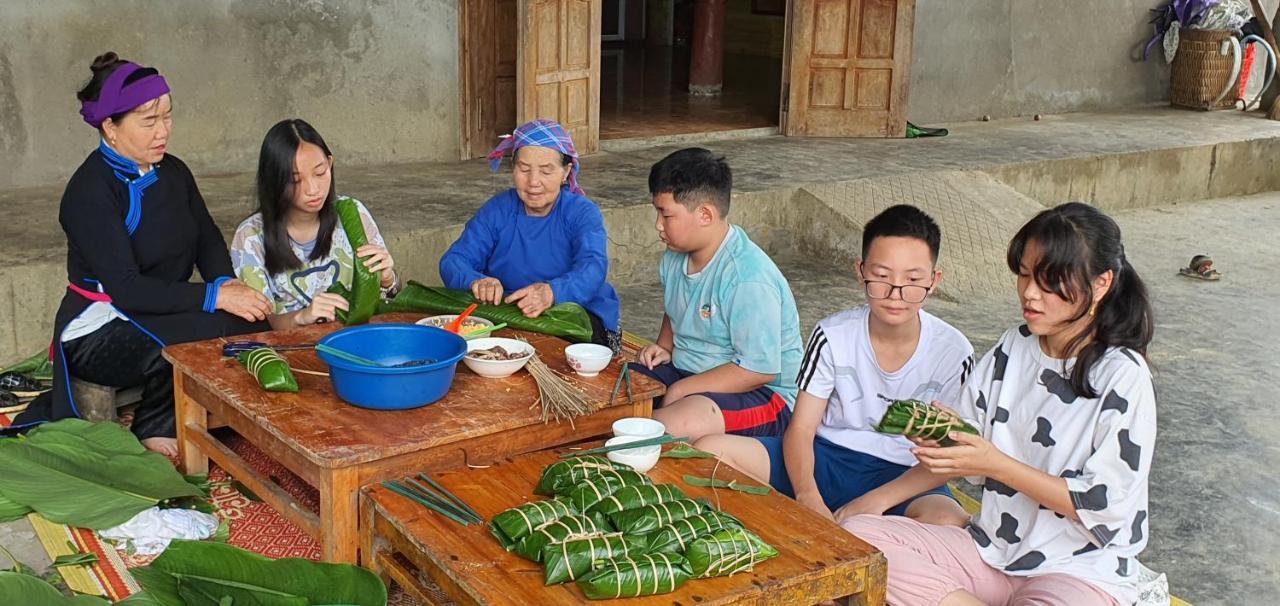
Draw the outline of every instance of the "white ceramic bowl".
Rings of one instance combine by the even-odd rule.
[[[583,343],[567,346],[564,351],[569,365],[574,369],[576,373],[584,377],[594,377],[609,364],[613,356],[612,350],[602,345]]]
[[[659,437],[665,433],[665,427],[663,423],[654,419],[641,417],[628,417],[615,421],[612,425],[613,436],[630,436],[648,439]]]
[[[494,323],[486,319],[473,316],[469,316],[464,322],[459,334],[464,337],[470,332],[486,327],[492,327]],[[420,325],[437,327],[442,329],[459,316],[456,313],[451,315],[438,315],[425,318],[417,321],[416,324]]]
[[[659,459],[661,452],[661,445],[653,445],[630,449],[615,450],[607,453],[607,458],[612,461],[630,466],[638,472],[645,473],[654,467]],[[606,441],[606,446],[611,446],[647,439],[634,436],[617,436]]]
[[[467,341],[467,353],[477,350],[500,346],[509,352],[523,352],[527,355],[517,359],[501,361],[497,360],[485,360],[474,358],[469,355],[463,357],[464,364],[475,373],[481,376],[489,378],[505,378],[515,373],[525,366],[532,357],[534,351],[532,346],[526,342],[508,338],[490,337],[482,337]]]

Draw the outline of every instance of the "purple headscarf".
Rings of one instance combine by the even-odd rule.
[[[528,146],[548,147],[557,150],[571,158],[571,168],[567,181],[567,185],[570,191],[576,194],[586,195],[577,182],[577,177],[580,166],[579,158],[570,135],[558,122],[545,119],[538,119],[520,126],[509,136],[505,137],[499,145],[488,155],[491,170],[497,171],[504,156],[509,152],[514,155],[520,148]]]
[[[164,78],[158,74],[147,75],[127,85],[123,84],[127,78],[142,67],[134,63],[126,62],[115,69],[107,78],[100,90],[97,101],[83,101],[80,112],[86,123],[96,128],[101,128],[101,123],[110,116],[128,111],[171,92]]]

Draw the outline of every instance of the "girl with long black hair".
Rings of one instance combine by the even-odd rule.
[[[323,138],[311,125],[300,119],[286,119],[271,127],[262,144],[257,175],[258,210],[238,226],[231,248],[231,257],[238,279],[267,296],[274,308],[269,320],[275,330],[333,320],[338,309],[347,310],[347,301],[339,295],[324,292],[338,282],[350,288],[354,273],[354,262],[362,262],[371,271],[380,274],[384,294],[392,294],[397,284],[394,262],[371,215],[361,202],[355,201],[369,242],[354,251],[338,221],[334,203],[337,198],[333,174],[334,158]]]
[[[1153,334],[1152,310],[1146,287],[1126,257],[1118,224],[1104,213],[1086,204],[1068,203],[1039,213],[1017,233],[1008,249],[1007,265],[1017,275],[1018,295],[1025,323],[1007,331],[968,379],[955,411],[981,431],[981,437],[953,431],[954,446],[920,443],[914,451],[920,463],[906,474],[922,491],[963,475],[983,484],[982,510],[965,529],[922,524],[906,518],[857,516],[843,526],[880,548],[888,559],[888,599],[898,605],[1054,604],[1085,605],[1134,604],[1139,596],[1137,557],[1148,540],[1148,482],[1156,436],[1156,403],[1151,373],[1144,356]]]

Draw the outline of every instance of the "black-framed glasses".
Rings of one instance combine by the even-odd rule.
[[[889,299],[896,289],[904,302],[913,304],[923,302],[934,285],[896,285],[888,282],[871,280],[864,280],[866,296],[872,299]]]

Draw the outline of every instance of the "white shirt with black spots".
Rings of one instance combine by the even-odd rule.
[[[903,437],[877,433],[873,428],[882,418],[889,403],[882,398],[953,402],[958,399],[964,377],[973,365],[973,348],[961,332],[933,315],[920,310],[921,332],[915,352],[901,368],[891,374],[880,367],[869,337],[869,307],[861,306],[834,314],[820,321],[812,333],[797,380],[798,388],[829,403],[817,435],[843,447],[901,465],[914,466],[917,461],[910,451],[912,444]]]
[[[1005,454],[1051,475],[1065,478],[1080,521],[1069,520],[1000,482],[978,478],[969,479],[983,485],[982,509],[968,527],[986,564],[1012,575],[1035,576],[1061,572],[1093,583],[1114,596],[1120,604],[1132,604],[1138,599],[1136,557],[1147,545],[1148,480],[1156,434],[1156,405],[1151,373],[1142,356],[1125,348],[1111,348],[1092,368],[1089,379],[1099,398],[1077,397],[1068,381],[1071,365],[1042,353],[1038,338],[1023,326],[1008,330],[978,364],[955,410],[964,417],[975,421],[983,436]]]

